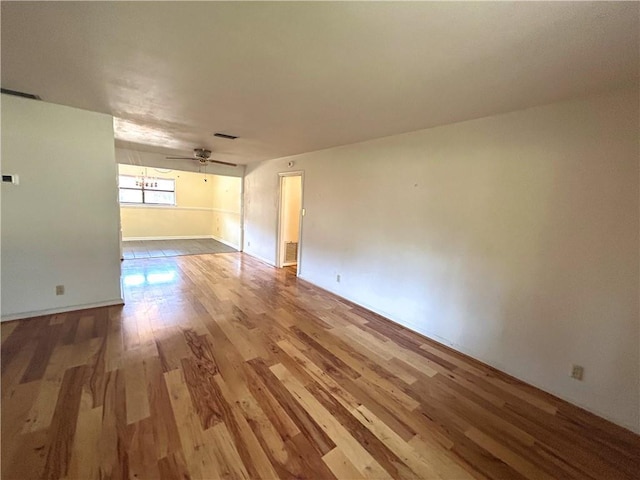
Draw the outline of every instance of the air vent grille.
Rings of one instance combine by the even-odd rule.
[[[213,134],[215,137],[233,140],[239,137],[233,135],[222,133],[217,132]]]
[[[28,93],[13,90],[2,88],[1,87],[0,92],[3,94],[11,95],[35,100],[41,100],[40,96]]]
[[[297,257],[298,243],[296,242],[285,242],[285,263],[294,263],[297,261]]]

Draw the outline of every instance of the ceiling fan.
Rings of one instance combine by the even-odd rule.
[[[193,157],[166,157],[166,159],[176,159],[197,160],[201,165],[205,165],[207,162],[236,167],[237,164],[216,160],[210,158],[212,151],[202,148],[195,148]]]

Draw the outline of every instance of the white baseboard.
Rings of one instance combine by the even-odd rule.
[[[214,239],[215,237],[211,235],[196,235],[192,236],[161,236],[139,237],[123,237],[122,241],[137,241],[160,240],[174,240],[197,239]]]
[[[487,366],[547,393],[603,418],[635,433],[640,433],[640,430],[637,425],[625,424],[613,418],[610,414],[586,405],[580,397],[573,396],[530,379],[512,372],[508,365],[488,360],[481,352],[470,349],[462,345],[425,330],[409,322],[396,320],[393,316],[370,305],[347,297],[342,294],[332,290],[302,276],[297,277],[311,285],[347,301],[384,318],[389,321],[420,335],[431,341],[452,349],[459,353]]]
[[[275,263],[260,256],[256,254],[245,250],[245,251],[242,252],[260,261],[269,265],[270,266],[275,267]]]
[[[39,316],[56,314],[61,313],[107,306],[122,305],[126,302],[120,297],[119,299],[108,300],[106,301],[87,304],[62,307],[51,309],[4,315],[0,318],[0,322],[2,322],[30,318]]]
[[[211,238],[230,247],[240,251],[240,249],[239,245],[235,244],[232,243],[220,237],[213,235]]]

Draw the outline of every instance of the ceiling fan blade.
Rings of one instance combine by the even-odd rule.
[[[228,166],[237,167],[237,164],[221,161],[218,160],[208,159],[209,162],[219,164]]]
[[[176,159],[195,160],[201,162],[205,161],[209,162],[228,166],[237,167],[237,164],[217,160],[201,158],[193,157],[164,157],[167,159]]]

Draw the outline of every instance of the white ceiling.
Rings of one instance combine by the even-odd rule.
[[[195,146],[212,148],[216,158],[244,164],[543,104],[638,82],[639,4],[610,2],[385,3],[155,2],[2,2],[1,87],[38,94],[46,101],[112,114],[117,118],[117,144],[140,150],[188,154]],[[234,142],[211,137],[216,130],[240,136]]]

